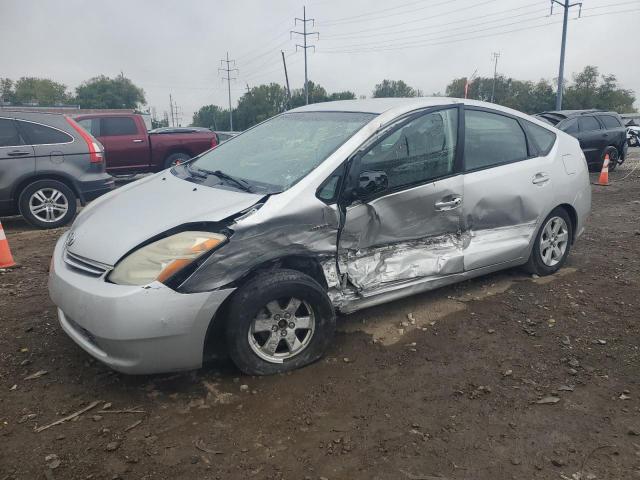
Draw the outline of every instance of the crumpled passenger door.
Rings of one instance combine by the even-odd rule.
[[[360,173],[349,177],[359,179],[361,189],[360,198],[344,208],[344,218],[338,245],[338,267],[340,272],[361,295],[378,293],[404,283],[431,279],[462,272],[464,268],[461,228],[463,195],[463,179],[459,172],[458,138],[459,108],[453,106],[429,111],[398,126],[372,145],[352,168],[357,168]],[[374,193],[367,196],[368,182],[375,178]]]

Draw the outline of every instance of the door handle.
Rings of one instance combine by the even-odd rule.
[[[435,209],[439,211],[443,211],[450,210],[454,209],[458,207],[462,204],[462,197],[457,196],[452,198],[450,200],[446,200],[435,203]]]
[[[29,155],[29,152],[15,150],[7,153],[8,156],[16,157],[21,156],[25,156]]]
[[[544,184],[550,180],[550,176],[545,173],[537,173],[532,179],[532,183],[538,185]]]
[[[131,141],[134,143],[141,143],[144,141],[141,139],[135,139]]]

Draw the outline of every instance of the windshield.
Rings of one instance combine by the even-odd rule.
[[[195,171],[222,172],[227,175],[243,180],[255,188],[273,192],[287,190],[316,167],[358,130],[376,116],[376,114],[339,112],[299,112],[280,115],[240,135],[229,140],[201,156],[191,163],[190,168]]]

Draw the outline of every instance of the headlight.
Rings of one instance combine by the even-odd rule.
[[[149,244],[135,251],[119,262],[109,276],[111,282],[124,285],[145,285],[154,281],[164,282],[177,272],[184,268],[206,253],[220,245],[227,239],[224,235],[208,232],[188,231],[176,234]]]

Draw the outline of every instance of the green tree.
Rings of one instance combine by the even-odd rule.
[[[6,78],[0,78],[0,104],[5,103],[15,103],[15,93],[13,88],[14,84],[13,80]]]
[[[628,113],[634,111],[633,104],[635,100],[635,93],[631,90],[623,89],[618,86],[617,77],[611,74],[600,76],[598,68],[594,66],[586,66],[583,71],[574,75],[574,82],[565,89],[563,107],[567,109],[583,109],[596,108],[606,110],[612,110],[621,113]]]
[[[41,105],[48,106],[59,105],[67,103],[69,99],[65,85],[45,78],[29,77],[21,77],[15,84],[13,88],[13,102],[17,104],[22,104],[35,103]]]
[[[222,109],[215,105],[205,105],[196,112],[193,117],[192,125],[201,127],[210,128],[216,130],[225,131],[229,130],[229,120],[228,109]]]
[[[131,80],[121,75],[112,79],[106,76],[102,75],[86,81],[76,88],[76,94],[75,101],[79,104],[81,108],[127,108],[134,109],[146,103],[144,92],[141,88],[136,86]]]
[[[308,81],[309,104],[324,102],[328,101],[329,97],[325,88],[318,84],[316,84],[312,81]],[[291,107],[294,108],[305,105],[305,92],[303,87],[299,89],[293,89],[291,96]]]
[[[356,99],[356,96],[354,92],[348,91],[342,91],[340,92],[335,92],[330,94],[328,99],[329,101],[346,100],[351,100]]]
[[[263,84],[252,88],[239,99],[237,108],[234,111],[234,128],[242,130],[261,122],[285,110],[287,102],[287,98],[285,89],[277,83],[271,83],[267,85]]]
[[[372,94],[374,98],[399,97],[417,97],[422,95],[422,92],[418,89],[411,87],[401,80],[384,80],[375,86]]]

